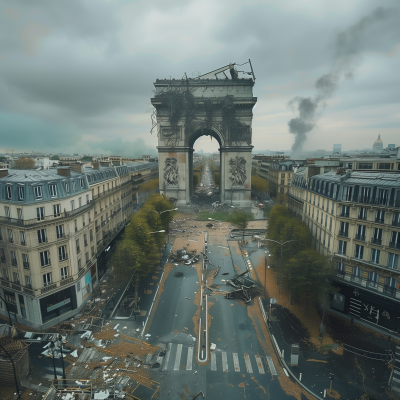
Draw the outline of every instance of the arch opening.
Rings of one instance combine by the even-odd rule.
[[[195,132],[196,134],[191,137],[191,152],[189,169],[190,173],[190,178],[189,182],[190,188],[190,200],[192,204],[201,208],[220,200],[220,188],[221,142],[217,134],[209,134],[213,131],[205,130],[202,133],[201,130]]]

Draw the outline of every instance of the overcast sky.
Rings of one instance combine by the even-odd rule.
[[[335,73],[335,88],[319,103],[312,121],[315,126],[306,136],[305,148],[331,150],[334,143],[341,143],[344,150],[371,147],[380,132],[385,148],[388,143],[400,144],[400,5],[398,0],[245,0],[152,0],[71,0],[65,1],[43,0],[2,0],[0,7],[0,151],[31,151],[118,154],[133,156],[156,153],[156,136],[150,134],[150,99],[154,81],[158,78],[181,78],[185,71],[190,77],[194,71],[205,73],[232,62],[242,63],[251,58],[256,77],[254,95],[258,98],[253,121],[253,144],[256,150],[272,150],[291,149],[295,136],[289,130],[288,121],[299,116],[295,97],[316,99],[315,81],[325,74]],[[217,149],[216,142],[205,138],[195,144],[196,150]]]

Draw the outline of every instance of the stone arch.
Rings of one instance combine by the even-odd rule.
[[[211,129],[202,127],[199,123],[196,127],[196,125],[191,133],[185,137],[185,145],[190,148],[192,148],[196,140],[203,136],[211,136],[216,139],[221,147],[225,147],[225,139],[219,127],[215,124],[211,124]]]

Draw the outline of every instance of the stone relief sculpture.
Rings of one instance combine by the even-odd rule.
[[[173,158],[167,158],[165,161],[164,176],[163,174],[165,185],[169,185],[176,186],[178,183],[178,174],[177,159],[172,157]]]
[[[232,186],[244,186],[247,177],[246,174],[246,160],[242,157],[236,156],[235,158],[231,158],[229,161],[230,169],[229,171],[231,175],[229,179],[232,181]]]

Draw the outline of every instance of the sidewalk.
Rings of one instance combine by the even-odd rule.
[[[358,400],[366,394],[368,399],[394,399],[390,392],[388,384],[392,370],[388,367],[386,351],[390,349],[394,355],[395,346],[400,344],[393,337],[388,341],[389,335],[376,332],[370,328],[353,323],[335,312],[326,309],[324,322],[325,332],[322,344],[319,338],[319,327],[321,322],[322,312],[312,305],[306,318],[303,304],[290,304],[288,295],[279,289],[272,269],[265,270],[264,249],[257,249],[256,244],[249,243],[245,247],[255,268],[260,282],[264,286],[264,276],[266,272],[266,282],[267,296],[262,301],[265,310],[268,315],[270,308],[270,298],[274,297],[277,301],[272,310],[272,317],[269,322],[270,334],[274,336],[277,346],[283,354],[283,359],[290,371],[311,392],[318,398],[324,398],[324,390],[330,387],[330,374],[333,373],[332,390],[327,392],[327,398]],[[298,367],[291,365],[291,344],[299,344],[300,350]]]

